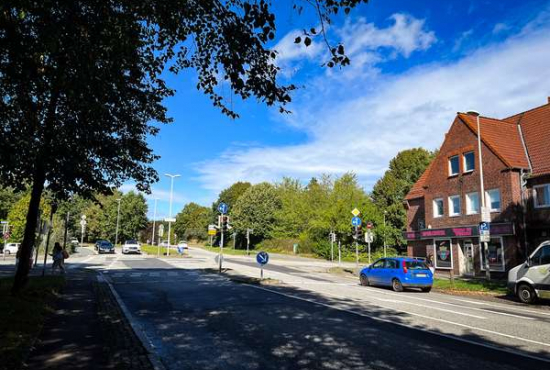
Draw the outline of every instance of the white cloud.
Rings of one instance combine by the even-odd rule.
[[[304,58],[311,59],[316,58],[323,49],[322,45],[314,40],[307,48],[303,43],[294,43],[296,37],[303,37],[302,31],[294,30],[288,33],[275,45],[273,49],[277,50],[278,54],[277,59],[277,63],[287,62]]]
[[[503,117],[546,103],[546,98],[550,93],[550,70],[547,65],[550,55],[550,34],[546,25],[544,28],[525,27],[521,34],[504,42],[484,47],[452,63],[433,63],[397,76],[380,75],[376,77],[361,75],[359,82],[326,78],[315,80],[293,108],[295,117],[308,135],[308,141],[300,145],[272,147],[267,146],[248,149],[230,148],[220,158],[200,164],[198,180],[209,190],[220,190],[238,180],[259,181],[280,179],[281,176],[293,176],[304,180],[322,173],[341,173],[353,170],[368,189],[382,175],[390,159],[400,150],[421,146],[433,150],[440,145],[457,111],[475,109],[488,116]],[[410,47],[402,46],[404,55]],[[428,45],[425,41],[411,45]],[[310,98],[318,94],[317,100]]]
[[[510,26],[504,23],[497,23],[493,28],[492,33],[494,34],[498,34],[507,31],[511,28]]]

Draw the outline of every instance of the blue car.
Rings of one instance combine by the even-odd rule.
[[[394,258],[383,258],[378,260],[361,270],[360,277],[360,284],[366,286],[386,286],[391,287],[395,291],[400,292],[407,288],[419,288],[424,292],[430,292],[433,282],[433,274],[425,262],[417,259],[404,257],[396,257]]]

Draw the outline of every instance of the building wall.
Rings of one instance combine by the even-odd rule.
[[[457,118],[453,123],[447,135],[438,155],[435,159],[428,177],[424,200],[426,227],[437,228],[456,226],[474,225],[480,222],[480,214],[466,215],[466,194],[473,192],[479,193],[479,172],[477,149],[477,138],[471,130]],[[491,222],[509,222],[517,219],[517,206],[521,201],[519,189],[519,173],[508,169],[504,163],[487,147],[482,143],[484,178],[485,190],[500,189],[501,201],[501,212],[491,214]],[[449,205],[448,197],[453,195],[460,195],[461,203],[461,215],[454,217],[449,216]],[[463,168],[462,154],[469,151],[475,151],[475,168],[472,172],[464,173]],[[459,155],[460,170],[458,175],[449,176],[449,166],[448,159],[454,155]],[[444,202],[444,217],[433,218],[433,199],[442,198]]]
[[[419,220],[425,224],[425,211],[424,198],[417,198],[408,201],[407,216],[407,231],[419,230]]]
[[[536,208],[534,205],[534,192],[533,190],[534,186],[550,183],[550,175],[545,175],[532,178],[527,181],[527,201],[526,199],[527,207],[527,236],[529,244],[529,252],[533,251],[542,241],[550,240],[550,207],[546,208]]]

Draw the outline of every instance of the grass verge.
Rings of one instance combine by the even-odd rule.
[[[20,369],[23,361],[31,345],[40,332],[46,317],[53,312],[53,307],[59,292],[65,284],[65,279],[61,276],[47,276],[43,277],[29,277],[29,281],[26,287],[17,298],[10,295],[10,291],[14,278],[0,278],[0,311],[2,315],[0,322],[0,357],[0,369]]]
[[[507,292],[506,283],[499,281],[473,280],[454,279],[454,282],[448,279],[435,278],[433,284],[433,289],[445,292],[455,292],[478,293],[501,294],[506,294]]]

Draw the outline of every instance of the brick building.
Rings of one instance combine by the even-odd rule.
[[[502,273],[519,264],[543,240],[550,239],[550,97],[547,104],[504,119],[480,117],[481,145],[486,205],[490,212],[491,226],[491,238],[488,255],[491,272]],[[451,271],[458,275],[481,275],[485,274],[484,251],[480,246],[478,225],[481,220],[481,207],[476,115],[458,113],[447,133],[437,156],[405,197],[405,205],[407,209],[407,230],[405,234],[408,244],[408,255],[413,256],[431,256],[437,271]]]

